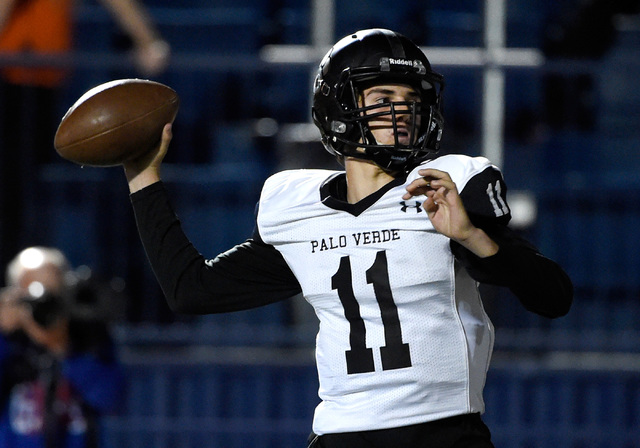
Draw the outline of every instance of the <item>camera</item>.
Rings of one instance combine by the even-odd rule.
[[[30,294],[21,298],[20,301],[28,307],[35,322],[42,327],[48,328],[60,318],[68,314],[68,309],[67,300],[61,296],[41,289],[37,292],[30,291]]]
[[[103,288],[95,282],[87,280],[80,280],[71,285],[61,294],[46,290],[40,282],[34,282],[27,288],[28,293],[19,300],[28,307],[35,322],[44,328],[48,328],[60,318],[65,317],[77,321],[96,321],[107,320],[111,317],[105,311],[105,306],[108,306],[108,299]]]

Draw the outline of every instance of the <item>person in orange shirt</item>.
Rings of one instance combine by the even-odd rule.
[[[72,49],[73,21],[73,8],[76,0],[3,0],[0,5],[0,53],[31,53],[49,55],[64,54]],[[113,15],[122,28],[132,39],[135,49],[137,67],[142,74],[151,76],[160,73],[167,66],[169,55],[169,46],[159,35],[142,5],[133,0],[102,0],[103,4]],[[50,87],[59,85],[65,76],[63,71],[46,68],[27,69],[12,67],[3,71],[4,78],[16,84],[39,85]]]
[[[5,63],[0,65],[0,180],[2,186],[0,196],[0,265],[6,263],[11,255],[27,243],[28,228],[26,215],[29,203],[33,203],[35,196],[34,183],[37,165],[56,160],[53,144],[53,138],[59,119],[58,97],[71,68],[58,63],[51,66],[25,64],[21,66],[5,59]],[[78,0],[0,0],[0,56],[42,55],[54,58],[69,55],[73,48],[74,36],[74,8]],[[125,33],[131,38],[137,71],[143,76],[149,77],[161,74],[169,64],[170,46],[160,35],[143,5],[134,0],[101,0],[104,7],[108,10]]]

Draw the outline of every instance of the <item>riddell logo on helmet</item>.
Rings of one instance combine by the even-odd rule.
[[[393,65],[401,65],[412,66],[414,65],[414,61],[410,60],[402,59],[389,58],[389,63]]]
[[[398,58],[392,58],[384,57],[380,59],[380,66],[382,71],[389,71],[392,65],[399,65],[409,67],[413,67],[418,74],[426,74],[426,69],[422,61],[418,60],[413,60]]]

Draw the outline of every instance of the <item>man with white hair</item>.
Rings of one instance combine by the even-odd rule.
[[[88,323],[75,320],[72,309],[73,284],[70,280],[73,274],[70,264],[64,254],[56,248],[30,247],[17,254],[8,265],[6,271],[6,286],[0,293],[0,447],[64,448],[70,446],[94,447],[99,446],[95,420],[100,414],[115,409],[123,384],[123,376],[105,323],[93,321]]]

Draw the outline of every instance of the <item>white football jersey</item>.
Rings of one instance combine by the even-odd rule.
[[[411,425],[461,414],[485,411],[482,394],[494,340],[492,325],[482,306],[476,283],[452,255],[449,238],[436,232],[422,206],[425,196],[402,200],[406,185],[418,177],[418,168],[430,167],[448,172],[461,192],[470,179],[488,169],[498,171],[487,159],[455,155],[447,155],[425,163],[411,172],[405,181],[391,183],[380,197],[363,207],[351,207],[321,192],[328,180],[344,173],[324,170],[296,170],[277,173],[267,180],[261,195],[257,219],[258,231],[264,242],[272,245],[281,253],[300,283],[304,297],[313,307],[320,321],[316,349],[321,401],[315,412],[313,431],[317,434],[371,430]],[[493,190],[495,184],[482,193],[498,212],[506,206]]]

